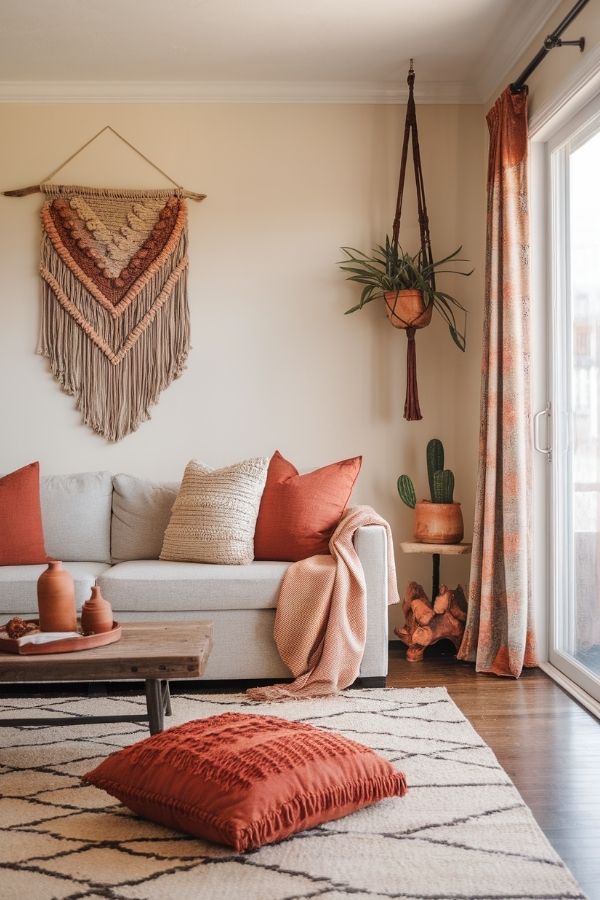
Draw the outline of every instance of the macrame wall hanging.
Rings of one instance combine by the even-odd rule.
[[[42,305],[38,352],[49,360],[51,371],[63,389],[74,397],[84,423],[110,441],[119,441],[150,417],[150,407],[157,402],[160,394],[183,370],[190,346],[190,327],[187,294],[187,197],[200,200],[206,196],[186,191],[108,125],[56,169],[39,185],[4,193],[10,196],[23,196],[40,190],[44,194],[40,272],[42,281]],[[49,180],[106,129],[111,131],[175,185],[173,190],[121,190],[51,184]]]
[[[433,266],[428,277],[432,291],[435,291],[435,278],[421,162],[414,92],[415,73],[412,58],[407,79],[409,91],[405,123],[398,190],[392,237],[392,244],[397,256],[398,250],[403,198],[409,149],[410,144],[412,151],[417,200],[417,205],[422,261],[422,266]],[[399,294],[395,295],[391,309],[386,309],[389,318],[395,326],[406,330],[408,343],[407,352],[407,379],[404,418],[410,421],[422,419],[418,397],[415,332],[431,323],[432,305],[428,305],[424,310],[419,303],[412,317],[407,317],[399,302]],[[387,307],[390,302],[386,299]]]

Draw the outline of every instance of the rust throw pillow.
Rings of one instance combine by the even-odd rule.
[[[43,528],[41,515],[39,463],[35,462],[0,478],[0,566],[38,564],[47,562],[48,558],[45,550]]]
[[[343,816],[387,797],[405,795],[406,786],[403,774],[369,748],[334,733],[282,718],[231,712],[175,727],[112,754],[95,769],[83,776],[83,781],[103,789],[141,816],[183,832],[244,851],[278,841],[294,833]]]
[[[360,470],[362,460],[361,456],[340,461],[302,475],[277,450],[270,461],[265,487],[260,504],[254,539],[254,555],[257,560],[273,560],[296,561],[318,554],[327,554],[329,541],[344,512]]]

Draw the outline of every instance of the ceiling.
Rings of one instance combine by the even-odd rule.
[[[408,60],[414,56],[420,100],[483,102],[558,5],[557,0],[390,0],[169,0],[0,0],[0,99],[142,99],[262,99],[399,101],[403,97]]]

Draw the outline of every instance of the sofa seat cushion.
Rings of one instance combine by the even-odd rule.
[[[216,564],[191,563],[160,560],[147,561],[143,560],[120,563],[104,572],[99,581],[103,595],[112,605],[115,611],[192,611],[276,608],[281,580],[290,564],[283,562],[256,561],[246,565],[232,566]]]
[[[46,569],[46,565],[24,565],[20,566],[6,566],[0,567],[0,615],[30,614],[37,615],[37,581],[42,572]],[[92,586],[95,582],[97,577],[108,568],[105,564],[97,562],[65,562],[64,567],[74,578],[76,603],[79,608],[90,595]]]

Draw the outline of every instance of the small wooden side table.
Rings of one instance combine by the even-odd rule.
[[[464,542],[457,544],[434,544],[419,542],[405,542],[400,542],[400,547],[403,552],[409,554],[414,553],[423,554],[425,553],[432,554],[433,562],[432,597],[432,601],[438,596],[440,584],[440,559],[442,555],[447,556],[467,555],[471,553],[472,549],[472,543]]]
[[[426,553],[432,555],[433,565],[432,593],[430,600],[421,586],[415,582],[410,582],[404,595],[403,610],[405,617],[405,624],[403,628],[396,628],[395,633],[407,646],[407,659],[412,662],[422,661],[426,647],[444,638],[451,640],[458,651],[462,639],[467,611],[467,602],[460,584],[454,591],[446,588],[440,594],[440,565],[441,555],[454,556],[471,554],[472,544],[465,542],[458,544],[431,544],[420,542],[401,542],[400,547],[404,553]]]

